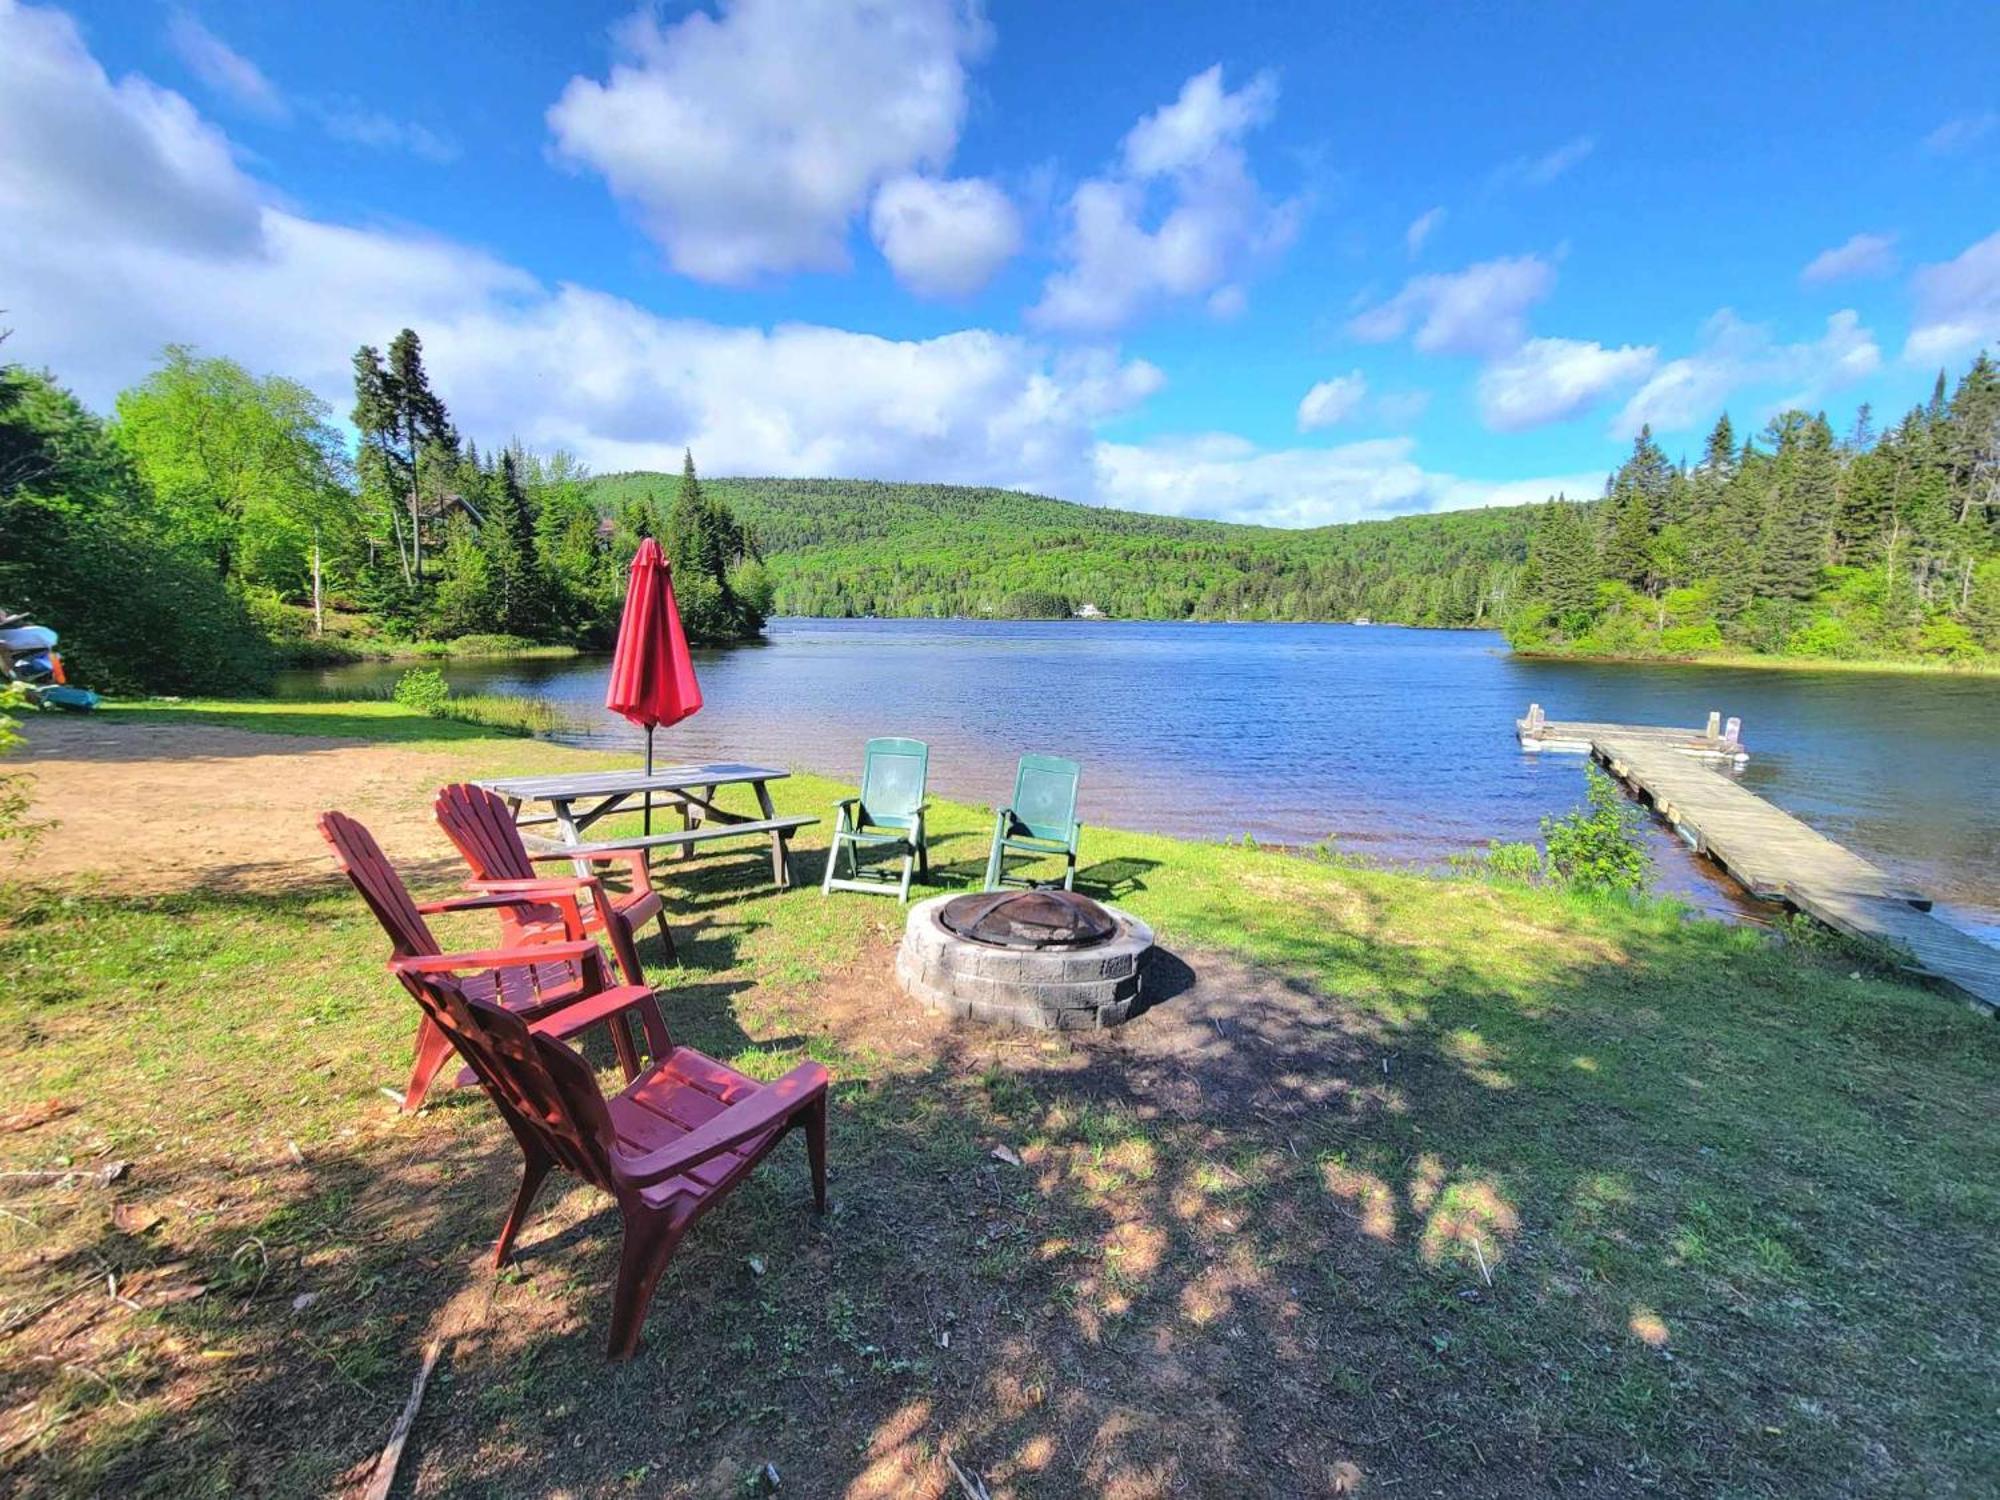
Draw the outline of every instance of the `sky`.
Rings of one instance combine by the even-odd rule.
[[[685,445],[708,474],[810,475],[1000,485],[1098,504],[1289,526],[1597,492],[1642,423],[1681,457],[1725,409],[1742,432],[1796,403],[1847,425],[1862,401],[1891,419],[2000,337],[2000,7],[1966,3],[1328,5],[811,0],[545,4],[95,0],[48,6],[0,2],[0,352],[53,373],[101,411],[176,342],[307,383],[345,417],[353,351],[413,326],[461,430],[480,442],[571,448],[597,471],[676,467]]]

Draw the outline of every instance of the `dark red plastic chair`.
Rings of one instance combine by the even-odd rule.
[[[540,942],[525,947],[517,941],[500,950],[452,955],[454,970],[466,974],[462,982],[467,992],[529,1018],[538,1018],[591,1001],[622,997],[603,1017],[626,1078],[638,1076],[639,1060],[621,1010],[651,992],[642,986],[611,986],[596,941],[587,939],[574,893],[557,892],[534,898],[508,892],[492,892],[417,903],[366,827],[343,813],[331,811],[322,814],[317,823],[340,867],[392,940],[392,960],[439,956],[441,948],[424,918],[428,914],[484,909],[506,912],[524,905],[541,905],[560,919],[562,943]],[[451,1043],[426,1014],[416,1033],[412,1070],[401,1107],[407,1112],[419,1108],[451,1051]],[[415,985],[405,977],[402,983],[416,995]]]
[[[732,1190],[793,1128],[805,1133],[816,1207],[826,1207],[827,1069],[815,1062],[804,1062],[773,1083],[761,1084],[692,1049],[673,1046],[653,996],[635,1004],[656,1062],[615,1097],[606,1100],[589,1065],[560,1041],[551,1022],[534,1023],[467,990],[449,956],[401,958],[393,966],[412,986],[429,1019],[450,1039],[486,1087],[524,1153],[523,1178],[496,1244],[493,1264],[504,1266],[523,1221],[551,1167],[560,1166],[613,1196],[623,1219],[623,1240],[609,1335],[609,1355],[622,1361],[634,1352],[658,1278],[690,1226]]]
[[[644,849],[634,848],[577,855],[562,851],[529,854],[505,801],[476,784],[460,783],[441,788],[433,806],[438,824],[464,858],[474,877],[468,884],[477,891],[541,896],[567,891],[572,900],[588,897],[581,914],[586,930],[604,932],[628,983],[646,983],[636,949],[636,931],[654,920],[670,959],[676,948],[664,916],[664,900],[652,886]],[[524,904],[500,916],[511,943],[540,941],[562,935],[561,914],[553,904]],[[627,866],[630,892],[609,891],[598,877],[536,873],[535,861],[567,861],[579,858],[595,863],[617,863]]]

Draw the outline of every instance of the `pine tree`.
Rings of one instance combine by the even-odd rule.
[[[1653,583],[1652,554],[1654,534],[1650,510],[1645,495],[1635,488],[1609,502],[1610,508],[1600,556],[1601,576],[1642,589],[1650,589]]]
[[[1591,533],[1579,507],[1563,500],[1554,500],[1542,508],[1530,543],[1530,567],[1536,578],[1539,595],[1558,630],[1567,635],[1579,635],[1588,629],[1597,601],[1597,554]]]
[[[1811,418],[1797,411],[1782,414],[1773,424],[1777,445],[1774,467],[1775,483],[1762,529],[1758,593],[1767,600],[1805,601],[1815,593],[1829,556],[1838,468],[1831,431],[1823,416]]]

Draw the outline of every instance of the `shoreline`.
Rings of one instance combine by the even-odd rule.
[[[1872,674],[2000,679],[2000,662],[1963,664],[1890,658],[1847,659],[1720,654],[1604,654],[1547,650],[1523,650],[1509,646],[1508,654],[1521,660],[1593,664]]]

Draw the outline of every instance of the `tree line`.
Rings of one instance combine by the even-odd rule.
[[[1526,558],[1533,513],[1526,507],[1414,516],[1297,531],[1119,511],[1004,490],[846,480],[730,478],[709,482],[761,541],[778,613],[826,616],[1045,618],[1073,614],[1088,606],[1121,618],[1281,620],[1370,619],[1429,626],[1496,626],[1507,617]],[[595,481],[604,501],[660,482],[658,474],[622,474]]]
[[[119,395],[109,420],[88,411],[49,375],[0,365],[0,603],[31,610],[59,631],[78,679],[111,691],[254,691],[279,661],[329,659],[421,641],[491,637],[535,643],[607,644],[615,632],[630,558],[644,535],[660,538],[675,566],[676,590],[691,639],[722,642],[757,633],[772,603],[752,536],[701,486],[690,454],[677,482],[629,495],[607,514],[599,511],[586,468],[566,452],[539,454],[516,442],[485,453],[459,433],[424,367],[419,336],[405,328],[382,351],[363,345],[354,358],[353,452],[324,401],[300,383],[173,346],[145,379]]]
[[[1783,411],[1756,438],[1740,441],[1726,413],[1717,420],[1695,464],[1674,464],[1644,429],[1598,501],[1580,505],[1559,500],[1540,508],[1510,639],[1520,649],[1618,655],[1737,652],[1825,659],[1920,658],[1969,663],[2000,653],[2000,367],[1982,353],[1952,389],[1941,372],[1929,399],[1882,433],[1865,405],[1845,438],[1837,438],[1824,415]]]

